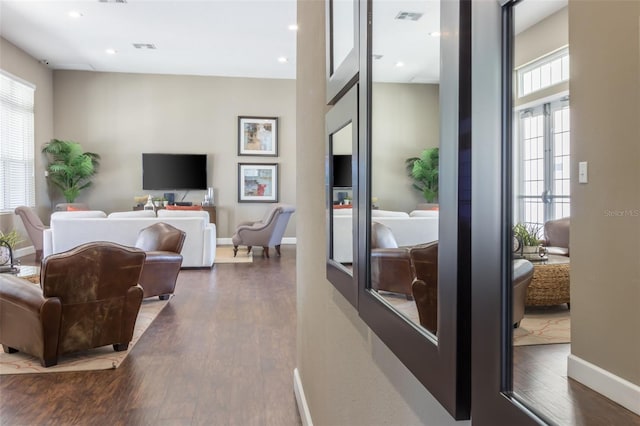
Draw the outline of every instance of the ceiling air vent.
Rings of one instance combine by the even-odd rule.
[[[127,3],[127,0],[98,0],[98,2],[105,3]]]
[[[423,13],[411,12],[399,12],[395,18],[395,19],[402,20],[407,20],[416,21],[420,19],[422,17]]]
[[[136,49],[155,50],[156,48],[156,46],[154,44],[150,43],[133,43],[133,45]]]
[[[377,54],[372,54],[372,58],[375,60],[380,60],[385,55]]]

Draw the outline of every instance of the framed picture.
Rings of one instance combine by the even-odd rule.
[[[238,187],[238,202],[264,202],[273,203],[278,202],[278,164],[238,163],[238,176],[239,180]]]
[[[278,117],[248,117],[238,116],[238,155],[269,156],[278,156],[277,150],[278,140]]]

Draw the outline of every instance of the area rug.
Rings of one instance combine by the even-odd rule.
[[[253,263],[253,253],[247,254],[246,247],[240,247],[235,258],[233,255],[233,246],[217,246],[214,264],[231,263]]]
[[[513,346],[535,345],[565,343],[570,343],[571,339],[570,334],[570,312],[566,305],[557,305],[559,306],[541,307],[532,307],[526,308],[525,316],[521,322],[520,327],[514,330],[513,335]]]
[[[133,338],[127,351],[115,352],[111,345],[61,356],[58,360],[58,364],[47,368],[41,367],[39,359],[20,352],[12,354],[0,353],[0,375],[16,374],[45,373],[113,369],[117,368],[133,349],[138,340],[169,301],[162,301],[157,298],[143,300],[134,330]]]

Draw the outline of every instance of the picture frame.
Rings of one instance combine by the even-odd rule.
[[[278,202],[278,194],[279,176],[277,163],[264,164],[252,163],[238,163],[238,202],[257,202],[274,203]]]
[[[262,117],[238,116],[238,156],[269,156],[278,157],[278,117]]]

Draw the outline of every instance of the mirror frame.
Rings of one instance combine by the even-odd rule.
[[[334,23],[333,16],[333,4],[334,0],[325,0],[326,32],[326,100],[328,105],[333,105],[358,81],[359,51],[359,0],[353,0],[354,16],[353,48],[349,52],[343,61],[339,64],[334,64],[333,57],[334,38],[333,27]]]
[[[358,87],[357,83],[326,113],[326,148],[325,169],[326,191],[326,232],[327,249],[326,274],[327,278],[334,286],[354,307],[358,307],[358,290],[357,286],[358,274],[358,259],[356,250],[358,238],[357,219],[358,187],[358,164],[356,160],[358,156]],[[353,235],[352,242],[352,274],[348,273],[341,264],[333,260],[333,184],[332,180],[333,172],[332,149],[331,136],[349,124],[352,123],[352,231]]]
[[[513,392],[512,299],[511,283],[512,267],[511,227],[512,217],[512,139],[513,31],[513,7],[520,0],[495,0],[484,2],[473,2],[472,21],[474,46],[473,66],[472,109],[473,119],[472,130],[475,153],[472,160],[472,222],[483,226],[475,226],[472,231],[472,254],[474,259],[482,258],[482,262],[474,262],[472,269],[472,355],[472,399],[474,420],[481,424],[503,424],[536,425],[548,423]]]
[[[450,146],[440,145],[440,162],[451,166],[440,172],[440,204],[448,211],[457,213],[446,217],[440,216],[438,338],[422,327],[410,321],[391,308],[369,289],[370,278],[371,168],[371,106],[372,0],[366,0],[366,7],[361,7],[360,80],[361,84],[358,223],[358,309],[362,319],[456,420],[469,419],[471,394],[470,371],[470,304],[471,270],[470,265],[471,231],[470,180],[471,176],[470,149],[470,72],[471,42],[470,35],[471,3],[466,0],[441,2],[441,52],[449,52],[441,57],[441,65],[447,72],[441,72],[440,101],[441,114],[440,139],[453,141]],[[448,235],[445,241],[441,235]]]

